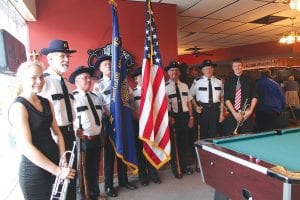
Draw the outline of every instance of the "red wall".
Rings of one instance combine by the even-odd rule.
[[[102,47],[111,42],[112,27],[111,12],[110,5],[104,0],[37,0],[37,22],[29,22],[29,27],[30,49],[40,50],[41,48],[48,47],[49,41],[53,39],[63,39],[69,41],[69,48],[79,51],[71,56],[71,68],[67,74],[68,76],[75,66],[82,65],[87,65],[87,59],[88,57],[87,50]],[[145,2],[138,2],[120,1],[116,0],[119,19],[119,29],[123,44],[123,48],[134,56],[135,60],[136,66],[141,65],[143,56],[143,52],[145,33]],[[177,58],[177,47],[176,6],[172,4],[160,4],[152,3],[159,41],[159,46],[162,56],[163,66],[167,65],[169,61]]]

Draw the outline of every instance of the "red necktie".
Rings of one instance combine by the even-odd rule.
[[[240,78],[238,77],[236,88],[235,93],[235,100],[234,107],[236,111],[240,110],[241,104],[241,89]]]

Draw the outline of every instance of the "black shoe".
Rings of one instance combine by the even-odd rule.
[[[193,170],[192,170],[188,168],[182,171],[182,173],[186,175],[192,175],[193,174]]]
[[[137,188],[138,187],[134,185],[128,182],[128,183],[123,184],[119,184],[120,187],[124,187],[130,190],[133,190]]]
[[[180,179],[182,178],[182,174],[174,174],[175,178]]]
[[[145,180],[142,180],[141,183],[142,186],[148,186],[149,185],[149,181]]]
[[[160,178],[157,177],[157,178],[152,179],[153,183],[157,184],[161,184],[162,183],[160,179]]]
[[[110,197],[114,197],[118,196],[118,195],[113,188],[106,188],[105,191],[106,195]]]
[[[195,170],[198,174],[200,172],[200,168],[198,167],[197,166]]]

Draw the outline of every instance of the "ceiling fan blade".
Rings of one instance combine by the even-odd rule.
[[[202,49],[204,48],[195,47],[191,47],[193,48],[188,48],[183,51],[200,51],[198,50]]]
[[[204,56],[211,56],[214,54],[203,52],[196,51],[198,52],[193,52],[192,55],[196,57],[201,56],[201,55]]]

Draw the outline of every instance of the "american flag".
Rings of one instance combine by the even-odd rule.
[[[157,169],[161,167],[170,160],[170,134],[168,124],[168,119],[167,100],[165,90],[165,83],[161,57],[158,47],[158,41],[153,13],[151,7],[151,0],[146,0],[146,34],[144,50],[144,56],[142,68],[142,86],[140,110],[139,131],[139,136],[142,141],[143,139],[143,153],[150,163]]]

